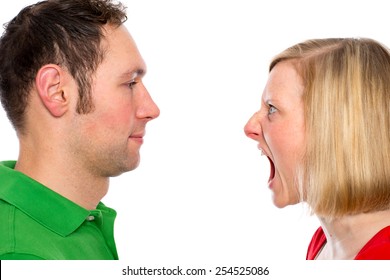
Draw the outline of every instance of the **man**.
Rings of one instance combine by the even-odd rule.
[[[116,212],[100,202],[108,190],[110,177],[135,169],[139,162],[139,149],[143,142],[146,123],[159,116],[159,109],[151,98],[142,81],[146,66],[131,36],[123,24],[126,19],[125,9],[122,4],[115,4],[108,0],[48,0],[26,7],[8,24],[0,42],[0,94],[3,107],[16,130],[20,145],[20,153],[17,162],[8,161],[0,163],[0,259],[118,259],[113,233],[113,226]]]

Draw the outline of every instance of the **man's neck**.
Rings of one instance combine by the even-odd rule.
[[[23,173],[47,187],[84,208],[90,210],[95,209],[100,200],[106,195],[109,185],[109,178],[97,177],[89,173],[71,159],[60,157],[61,153],[47,149],[41,152],[37,149],[27,149],[21,148],[18,161],[14,169]]]

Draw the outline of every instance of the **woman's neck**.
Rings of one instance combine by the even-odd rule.
[[[319,254],[318,254],[317,259],[342,259],[346,260],[355,258],[358,253],[371,238],[382,229],[390,224],[390,210],[383,211],[347,216],[331,220],[324,218],[320,218],[320,222],[324,231],[327,241]]]

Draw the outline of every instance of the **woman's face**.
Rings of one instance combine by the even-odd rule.
[[[268,157],[271,165],[268,186],[272,190],[274,204],[281,208],[286,206],[295,204],[299,202],[298,188],[296,171],[298,166],[301,164],[305,149],[305,134],[303,100],[302,101],[303,87],[302,80],[296,71],[292,63],[288,61],[284,61],[278,63],[271,71],[262,96],[261,109],[252,116],[245,127],[245,132],[248,137],[258,142],[258,146],[262,153]]]

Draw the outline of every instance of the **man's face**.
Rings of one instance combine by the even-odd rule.
[[[105,54],[105,58],[98,68],[93,78],[92,89],[92,99],[95,109],[90,113],[75,116],[72,126],[73,130],[71,148],[76,158],[79,158],[81,166],[96,176],[109,177],[118,175],[124,172],[132,170],[138,166],[140,158],[139,151],[142,144],[147,122],[159,116],[159,109],[151,98],[142,81],[146,68],[145,64],[131,36],[124,25],[117,28],[107,26],[102,44]]]

